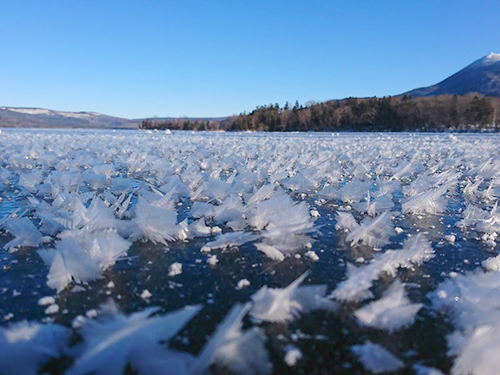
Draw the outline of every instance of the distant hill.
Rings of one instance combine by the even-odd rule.
[[[0,127],[33,128],[81,128],[104,129],[134,129],[139,128],[141,123],[145,121],[162,122],[169,121],[186,122],[224,122],[228,117],[208,118],[181,118],[165,117],[149,119],[128,119],[110,116],[94,112],[71,112],[61,111],[39,108],[30,108],[0,107]]]
[[[36,108],[22,108],[0,107],[0,127],[45,128],[51,127],[58,128],[98,128],[102,129],[125,128],[137,128],[141,120],[132,120],[109,116],[93,112],[67,112]]]
[[[448,94],[464,95],[470,93],[478,93],[485,96],[496,97],[500,97],[500,54],[491,53],[474,62],[458,72],[447,78],[441,82],[431,86],[415,89],[405,93],[407,95],[412,97],[433,96]]]

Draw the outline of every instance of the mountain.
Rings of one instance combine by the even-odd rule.
[[[104,115],[99,113],[91,112],[69,112],[59,111],[37,108],[22,108],[0,107],[0,127],[22,127],[45,128],[49,127],[64,128],[92,128],[96,129],[129,128],[137,128],[141,120],[132,120]]]
[[[500,97],[500,54],[491,53],[474,62],[458,72],[447,78],[441,82],[431,86],[415,89],[403,94],[414,97],[430,96],[434,96],[446,94],[453,94],[462,95],[474,92],[481,94],[485,96]]]

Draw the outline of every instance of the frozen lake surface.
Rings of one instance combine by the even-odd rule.
[[[2,129],[0,140],[0,372],[7,374],[63,373],[68,374],[204,374],[357,374],[372,373],[429,374],[497,374],[500,363],[500,258],[496,241],[500,228],[500,136],[496,134],[216,133]]]

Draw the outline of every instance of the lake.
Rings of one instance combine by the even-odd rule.
[[[0,351],[0,367],[11,373],[42,370],[49,373],[149,373],[332,374],[396,373],[401,374],[496,374],[500,360],[495,355],[500,349],[500,260],[496,240],[500,227],[500,211],[497,206],[500,190],[500,134],[349,133],[232,133],[102,130],[2,129],[0,136]]]

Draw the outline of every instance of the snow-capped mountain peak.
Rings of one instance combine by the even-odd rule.
[[[500,54],[497,54],[492,52],[487,55],[476,61],[469,66],[471,68],[480,68],[487,67],[499,61],[500,61]]]
[[[495,62],[500,61],[500,54],[497,54],[492,52],[490,53],[486,56],[486,59],[490,60],[488,61]]]

